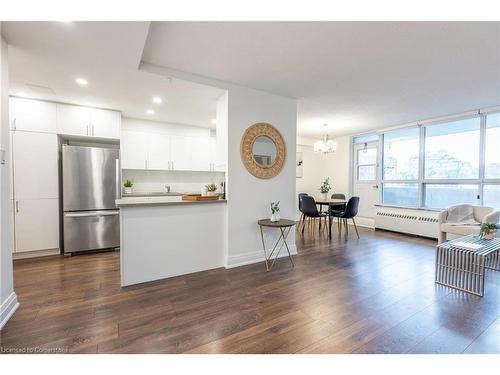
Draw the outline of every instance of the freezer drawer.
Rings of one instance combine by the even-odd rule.
[[[64,252],[69,253],[81,251],[102,249],[119,247],[120,241],[119,210],[103,210],[99,211],[64,212]]]

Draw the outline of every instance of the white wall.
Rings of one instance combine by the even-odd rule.
[[[295,195],[296,113],[296,100],[215,80],[142,62],[140,69],[151,73],[174,77],[217,87],[227,90],[227,99],[224,95],[217,103],[217,133],[219,133],[219,120],[225,119],[226,114],[223,107],[227,108],[227,191],[227,246],[224,250],[227,254],[226,266],[230,267],[264,260],[257,219],[270,217],[270,201],[281,201],[281,217],[294,219],[296,202]],[[287,155],[284,167],[279,175],[269,180],[258,179],[250,174],[245,168],[240,158],[240,143],[242,135],[247,128],[256,122],[268,122],[275,126],[281,133],[286,143]],[[272,246],[278,235],[278,230],[266,231],[267,244]],[[295,243],[295,233],[291,232],[288,239],[292,252],[296,252]]]
[[[311,145],[297,145],[297,152],[302,152],[303,156],[303,178],[296,178],[296,190],[297,194],[303,192],[307,193],[316,197],[320,197],[319,187],[324,180],[329,176],[333,190],[329,193],[342,193],[349,196],[349,183],[350,175],[349,170],[350,156],[349,137],[336,138],[337,146],[337,150],[333,153],[327,154],[315,153]]]
[[[228,253],[227,266],[233,266],[253,262],[262,258],[262,247],[257,220],[261,218],[268,218],[270,214],[270,201],[280,201],[281,217],[293,219],[295,215],[295,166],[296,144],[296,100],[242,87],[230,87],[228,97],[228,170],[227,181],[228,203]],[[257,122],[266,122],[275,126],[282,135],[286,143],[287,155],[283,170],[275,177],[267,180],[254,177],[245,168],[240,157],[240,142],[244,132],[248,127]],[[266,233],[267,246],[272,245],[279,231],[269,229]],[[295,249],[295,234],[291,231],[288,242]]]
[[[10,174],[9,170],[10,162],[9,128],[8,97],[8,75],[7,52],[7,44],[2,36],[0,44],[0,148],[5,150],[5,155],[6,163],[0,166],[0,330],[3,326],[18,307],[17,298],[13,289],[13,275],[12,252],[13,243],[12,232],[13,225],[11,212],[12,202],[10,198]],[[1,31],[1,22],[0,24],[0,33]]]

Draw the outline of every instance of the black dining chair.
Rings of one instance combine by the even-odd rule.
[[[331,203],[329,206],[330,211],[343,211],[345,207],[345,203]],[[346,198],[345,194],[337,193],[335,193],[331,195],[331,199],[340,199],[345,200]]]
[[[339,218],[339,236],[340,234],[340,220],[344,221],[345,226],[345,230],[346,238],[347,239],[348,234],[348,230],[347,219],[351,219],[355,228],[358,239],[359,239],[359,235],[356,224],[354,219],[358,212],[359,203],[360,197],[351,197],[348,202],[343,212],[331,212],[331,216]]]
[[[304,196],[308,196],[308,194],[306,193],[299,193],[298,196],[298,206],[300,213],[301,211],[301,216],[299,222],[299,227],[302,222],[303,222],[304,216],[304,214],[302,208],[302,199]],[[305,226],[305,223],[304,224]]]
[[[328,213],[320,212],[317,207],[315,199],[312,197],[307,195],[302,197],[302,211],[304,216],[303,219],[302,234],[304,233],[305,225],[305,221],[307,218],[312,219],[316,219],[316,218],[320,219],[319,224],[319,229],[321,232],[321,218],[328,218]]]

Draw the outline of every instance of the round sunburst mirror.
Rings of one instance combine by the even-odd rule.
[[[269,179],[279,174],[284,164],[286,157],[286,148],[284,140],[279,131],[273,125],[266,123],[256,123],[248,128],[245,132],[241,140],[240,151],[242,161],[248,171],[256,177],[263,179]]]

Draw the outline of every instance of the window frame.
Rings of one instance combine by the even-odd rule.
[[[438,208],[428,207],[426,204],[426,185],[477,185],[479,198],[476,204],[480,205],[484,205],[484,185],[500,185],[500,178],[485,178],[486,133],[487,129],[487,116],[500,113],[500,111],[494,111],[483,113],[479,111],[476,113],[470,113],[438,119],[437,120],[414,124],[405,127],[389,129],[380,133],[379,141],[380,157],[380,166],[379,173],[381,186],[379,200],[384,205],[383,191],[385,183],[398,183],[400,184],[409,183],[417,184],[418,188],[417,206],[407,206],[401,205],[402,208],[407,207],[434,210],[444,209],[444,207]],[[479,167],[478,178],[468,179],[425,179],[425,133],[426,128],[449,122],[464,120],[471,118],[479,118]],[[418,179],[399,180],[384,179],[384,142],[385,134],[394,130],[419,127],[419,148]],[[390,206],[399,206],[396,204],[390,204]]]

